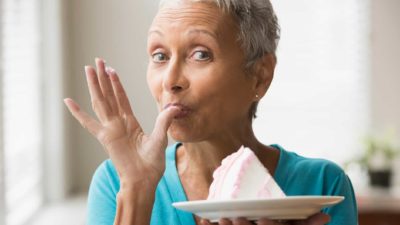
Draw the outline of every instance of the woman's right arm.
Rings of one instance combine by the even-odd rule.
[[[108,154],[114,165],[120,179],[120,190],[117,196],[117,206],[114,225],[150,224],[150,220],[156,187],[165,169],[165,158],[164,151],[167,145],[167,131],[174,117],[179,112],[178,108],[172,106],[162,111],[157,118],[154,130],[149,136],[145,134],[135,117],[131,108],[129,101],[116,73],[113,69],[106,70],[104,61],[100,59],[96,59],[97,72],[93,67],[85,67],[86,76],[92,104],[93,111],[94,111],[98,119],[93,118],[85,112],[80,109],[79,105],[69,98],[64,101],[71,113],[80,123],[87,130],[101,143]]]

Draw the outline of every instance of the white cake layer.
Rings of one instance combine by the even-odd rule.
[[[241,147],[240,150],[224,159],[223,164],[217,173],[217,177],[214,177],[213,185],[211,185],[210,193],[214,193],[209,198],[222,200],[233,199],[248,199],[261,198],[284,197],[285,195],[268,171],[258,159],[251,149]]]
[[[258,192],[258,190],[262,189],[264,185],[265,179],[271,177],[265,168],[258,160],[255,156],[251,161],[250,165],[244,170],[240,182],[239,192],[237,194],[235,198],[257,198]]]

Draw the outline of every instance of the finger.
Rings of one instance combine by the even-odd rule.
[[[211,225],[211,224],[208,220],[204,219],[201,219],[200,222],[201,225]]]
[[[254,223],[253,223],[248,220],[244,218],[238,218],[233,220],[233,225],[254,225]]]
[[[278,225],[280,224],[276,221],[271,220],[266,218],[263,218],[259,220],[255,223],[258,225]]]
[[[114,94],[116,98],[118,107],[121,114],[124,115],[130,116],[131,114],[133,117],[133,113],[129,100],[123,87],[115,70],[111,68],[108,71],[110,78]]]
[[[151,135],[151,137],[158,141],[166,141],[167,139],[167,132],[174,118],[180,111],[179,107],[174,106],[170,106],[162,111],[158,116],[155,125],[155,127]]]
[[[114,93],[112,87],[111,82],[106,70],[105,66],[105,62],[103,59],[97,58],[96,57],[95,61],[97,69],[99,83],[102,91],[102,93],[108,103],[110,107],[110,110],[114,113],[118,113],[118,110],[116,101]]]
[[[231,220],[224,218],[222,218],[220,219],[218,224],[221,225],[233,225],[232,222],[233,221],[229,221]]]
[[[96,72],[93,68],[89,66],[85,66],[85,69],[88,86],[89,92],[91,97],[92,107],[94,111],[98,117],[102,122],[108,119],[111,113],[109,106],[102,93],[101,89]]]
[[[79,122],[83,127],[89,131],[92,135],[96,137],[99,131],[102,127],[96,120],[92,118],[86,113],[80,110],[80,109],[79,105],[75,103],[72,99],[68,98],[64,99],[64,102],[71,113]]]
[[[167,133],[168,129],[171,124],[173,119],[180,111],[179,107],[171,106],[161,112],[160,113],[157,118],[153,131],[149,137],[149,142],[147,143],[152,143],[152,147],[153,151],[147,151],[145,152],[146,156],[154,160],[159,159],[160,155],[164,155],[165,154],[161,152],[164,151],[168,141],[167,137]]]

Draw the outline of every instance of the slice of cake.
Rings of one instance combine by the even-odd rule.
[[[208,200],[248,199],[253,199],[277,197],[285,197],[284,193],[275,181],[268,171],[258,159],[254,152],[248,148],[242,146],[238,151],[228,156],[222,161],[221,166],[216,169],[213,174],[214,179],[210,187],[209,192]]]

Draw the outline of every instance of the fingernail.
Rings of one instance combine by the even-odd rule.
[[[84,69],[87,74],[88,70],[89,72],[90,66],[86,65],[85,67],[84,65]]]
[[[96,57],[95,60],[96,63],[101,63],[106,64],[106,61],[103,59],[99,57]]]
[[[106,71],[108,75],[114,74],[115,73],[115,69],[114,69],[111,67],[106,67]]]

